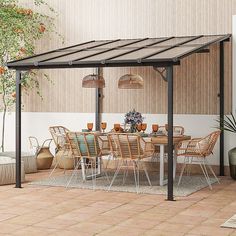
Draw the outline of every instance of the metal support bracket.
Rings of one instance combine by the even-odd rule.
[[[166,82],[169,80],[167,78],[166,67],[161,68],[163,67],[157,67],[153,66],[153,69],[158,72],[162,79]]]

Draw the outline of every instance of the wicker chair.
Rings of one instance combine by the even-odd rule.
[[[180,126],[173,126],[173,134],[176,135],[183,135],[185,130],[184,131],[184,127]],[[167,132],[165,126],[160,126],[159,125],[158,132],[164,133],[163,134],[167,135]]]
[[[180,126],[173,126],[173,135],[183,135],[185,131],[184,128],[185,127]],[[160,153],[160,148],[159,146],[155,146],[155,149],[154,154],[152,160],[153,161],[158,161],[158,160]],[[166,130],[165,126],[161,126],[158,128],[158,132],[159,132],[165,135],[169,135],[168,134]],[[165,156],[167,159],[168,155],[168,149],[166,145],[164,149]]]
[[[71,156],[69,154],[70,149],[68,145],[68,142],[66,137],[66,133],[70,131],[66,128],[62,126],[53,126],[48,128],[53,140],[56,147],[55,152],[55,157],[56,162],[53,169],[50,174],[49,177],[52,175],[56,168],[60,165],[60,161],[61,161],[64,168],[64,174],[66,170],[66,163],[65,165],[66,159],[66,158],[70,158],[71,160]],[[72,160],[73,162],[75,161],[73,160]],[[60,159],[62,160],[59,160]],[[74,164],[75,166],[75,163]]]
[[[220,131],[216,131],[203,138],[197,138],[180,142],[178,145],[177,154],[177,156],[181,156],[185,157],[183,166],[180,175],[178,183],[178,185],[180,184],[186,165],[195,163],[199,164],[208,184],[210,189],[212,189],[212,187],[207,168],[207,166],[219,184],[219,181],[211,166],[207,161],[207,157],[213,154],[213,150],[216,143],[220,134]]]
[[[139,193],[139,170],[141,166],[144,171],[149,184],[151,187],[151,182],[146,168],[143,164],[142,160],[153,155],[154,151],[154,147],[151,142],[146,142],[143,138],[136,134],[113,133],[108,135],[108,139],[110,144],[112,155],[115,156],[118,162],[117,168],[111,182],[108,190],[110,190],[114,182],[114,181],[122,167],[125,167],[125,172],[123,178],[123,185],[128,174],[129,163],[132,163],[134,173],[135,185],[137,193]]]
[[[93,182],[93,188],[95,188],[96,184],[96,176],[100,174],[101,174],[101,165],[102,161],[101,157],[102,157],[98,142],[98,138],[96,133],[86,132],[69,132],[66,134],[68,140],[70,149],[74,158],[75,158],[76,162],[76,164],[71,176],[67,184],[67,188],[69,186],[79,167],[81,164],[82,172],[82,177],[84,182],[87,179],[91,178]],[[86,171],[87,172],[90,166],[91,170],[91,175],[87,175]]]

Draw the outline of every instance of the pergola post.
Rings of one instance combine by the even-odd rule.
[[[17,70],[16,73],[16,112],[15,116],[16,114],[15,120],[16,118],[16,151],[15,149],[16,157],[16,188],[21,188],[21,71]]]
[[[219,95],[220,101],[220,127],[221,131],[220,138],[220,176],[224,176],[224,130],[222,129],[224,126],[223,119],[224,121],[224,41],[221,41],[220,44],[220,84],[220,97]]]
[[[95,101],[95,125],[96,131],[100,131],[101,117],[101,102],[100,104],[101,96],[101,90],[100,88],[96,88]],[[97,68],[97,75],[101,75],[101,68],[99,68],[101,67]]]
[[[173,193],[173,66],[168,66],[166,69],[166,75],[168,83],[168,189],[167,200],[172,201],[174,200]]]

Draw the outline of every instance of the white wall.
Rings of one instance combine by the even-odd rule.
[[[78,131],[86,127],[87,122],[95,122],[95,117],[93,113],[34,113],[22,112],[22,151],[29,151],[28,136],[36,136],[41,144],[45,138],[50,138],[50,134],[48,130],[49,126],[58,125],[63,125],[71,130]],[[174,115],[174,125],[181,125],[185,127],[185,133],[194,137],[202,137],[214,130],[217,125],[216,121],[217,116],[207,115]],[[5,141],[6,141],[5,146],[6,151],[10,151],[15,149],[15,113],[7,114],[6,132]],[[151,123],[157,123],[163,126],[166,122],[167,116],[162,114],[143,114],[145,121],[148,125],[147,132],[151,132]],[[102,120],[108,123],[107,131],[113,128],[113,123],[123,123],[124,118],[124,114],[107,114],[102,114]],[[235,136],[226,133],[225,138],[225,163],[228,165],[227,153],[229,149],[235,146]],[[219,142],[215,149],[213,158],[211,158],[211,163],[218,165],[219,161]]]

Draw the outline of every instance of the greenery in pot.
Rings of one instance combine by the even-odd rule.
[[[236,133],[236,117],[231,113],[230,117],[229,115],[228,117],[226,114],[225,119],[221,120],[222,119],[217,120],[218,122],[218,123],[222,124],[222,128],[221,129],[232,133]],[[229,158],[230,174],[233,179],[236,180],[236,147],[235,147],[228,152]]]
[[[34,54],[35,48],[35,43],[40,39],[49,33],[55,32],[54,18],[49,16],[24,7],[19,4],[19,0],[0,0],[0,109],[3,115],[2,119],[1,142],[1,150],[4,151],[4,141],[5,129],[6,113],[12,110],[15,103],[15,71],[9,70],[6,66],[7,61],[17,60]],[[33,69],[22,74],[22,89],[27,92],[28,89],[36,88],[37,94],[40,95],[38,76],[40,75],[48,78],[46,74],[39,74]],[[44,0],[32,0],[34,8],[45,6],[54,16],[55,12]]]

